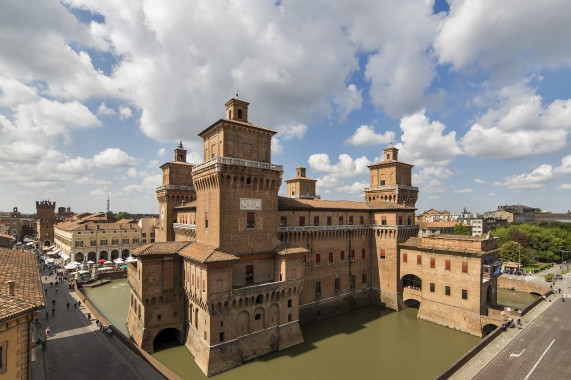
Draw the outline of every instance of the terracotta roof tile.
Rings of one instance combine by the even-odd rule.
[[[22,252],[0,247],[0,320],[25,312],[43,308],[45,304],[44,294],[40,276],[36,260],[36,256],[32,253]],[[9,280],[15,281],[14,290],[14,296],[9,295]]]
[[[376,200],[369,201],[368,203],[371,208],[377,210],[389,209],[394,210],[394,209],[409,210],[416,210],[416,208],[407,206],[400,204],[392,202],[379,199],[374,199]]]
[[[301,210],[306,209],[338,209],[343,210],[348,209],[357,210],[370,211],[370,207],[364,202],[345,201],[332,201],[313,199],[298,199],[283,197],[278,197],[278,209],[283,210],[297,209]]]
[[[183,256],[202,263],[211,262],[223,261],[238,260],[237,256],[220,251],[219,251],[215,245],[195,241],[180,250],[179,254]]]
[[[178,252],[182,248],[189,244],[189,242],[156,242],[144,245],[134,250],[133,253],[138,256],[155,255],[163,255],[174,254]]]

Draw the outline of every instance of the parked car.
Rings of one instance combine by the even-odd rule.
[[[555,279],[563,279],[563,278],[561,274],[556,274],[555,277]]]

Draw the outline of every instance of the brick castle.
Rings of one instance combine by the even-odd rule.
[[[278,196],[284,168],[271,162],[271,138],[277,132],[248,122],[248,103],[237,98],[226,102],[226,117],[217,121],[200,134],[204,142],[204,162],[198,165],[188,164],[182,142],[174,152],[174,160],[162,165],[163,183],[157,190],[160,212],[156,243],[145,245],[135,251],[139,261],[129,265],[130,303],[127,325],[134,341],[145,350],[153,352],[156,340],[166,335],[173,335],[190,350],[202,371],[208,376],[230,369],[258,356],[293,346],[303,341],[301,326],[368,304],[399,310],[413,303],[420,303],[418,317],[479,336],[489,328],[488,308],[497,304],[497,239],[491,237],[437,236],[418,238],[418,227],[415,223],[415,205],[419,190],[411,184],[412,165],[398,161],[398,149],[390,146],[384,150],[383,161],[370,166],[370,186],[364,189],[364,202],[321,200],[316,194],[316,180],[306,177],[305,168],[299,167],[294,178],[286,180],[286,197]]]

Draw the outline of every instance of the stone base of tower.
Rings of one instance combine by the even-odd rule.
[[[383,307],[393,310],[398,311],[403,309],[402,293],[398,293],[386,290],[381,289],[379,294],[380,298],[380,302]]]
[[[206,342],[200,337],[198,331],[191,327],[188,332],[186,343],[186,347],[193,355],[198,366],[206,376],[212,376],[243,364],[248,361],[275,351],[280,351],[304,342],[299,321],[295,321],[280,326],[276,326],[243,336],[233,340],[212,346],[208,346]]]
[[[354,309],[366,306],[371,303],[371,289],[363,289],[354,292],[302,305],[300,305],[299,312],[301,325],[305,325],[316,322],[320,320],[338,315]]]
[[[481,315],[479,313],[457,307],[423,299],[420,304],[419,312],[417,317],[421,319],[477,336],[482,337]]]

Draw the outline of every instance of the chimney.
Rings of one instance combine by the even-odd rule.
[[[9,289],[9,294],[10,296],[14,296],[15,294],[15,282],[14,280],[10,280],[8,281]]]

